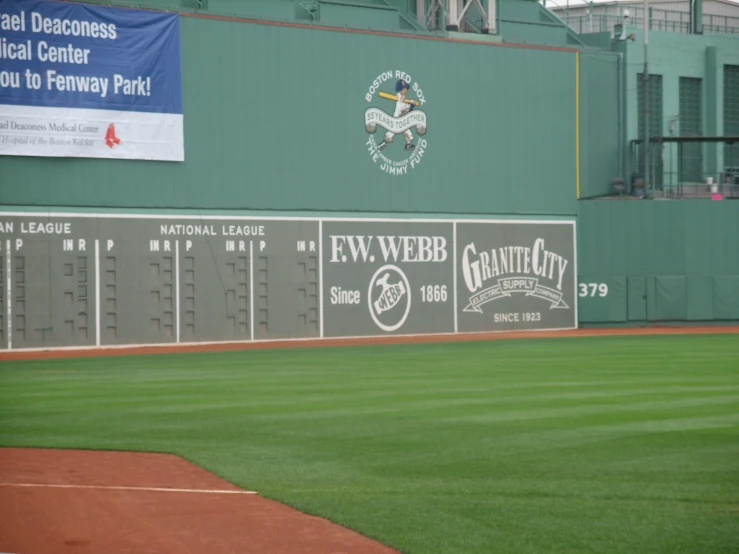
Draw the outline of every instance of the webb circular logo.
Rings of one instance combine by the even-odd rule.
[[[390,332],[397,330],[406,322],[411,306],[411,291],[407,277],[401,269],[393,265],[386,265],[379,268],[371,279],[367,296],[369,305],[370,315],[379,328],[385,331]]]
[[[366,145],[373,162],[379,164],[382,171],[392,175],[405,175],[420,164],[427,146],[427,140],[415,137],[413,131],[420,137],[425,136],[428,128],[427,115],[423,109],[426,100],[422,88],[405,72],[397,70],[384,72],[376,77],[368,88],[365,99],[371,106],[366,109],[364,117],[365,129],[369,135]]]

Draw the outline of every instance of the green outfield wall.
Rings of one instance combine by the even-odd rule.
[[[706,322],[739,320],[739,202],[700,200],[670,201],[583,201],[579,204],[578,239],[579,319],[581,324],[641,324],[649,322]]]
[[[182,16],[182,27],[185,162],[179,163],[123,160],[0,158],[0,204],[99,207],[354,211],[498,214],[576,214],[577,177],[576,81],[577,59],[575,50],[528,48],[485,43],[469,43],[414,37],[292,27]],[[385,130],[378,126],[374,133],[368,132],[365,117],[369,107],[392,111],[394,102],[379,97],[379,92],[394,93],[395,81],[404,76],[412,83],[410,97],[422,100],[425,135],[413,128],[415,151],[406,153],[401,135],[382,152],[376,150]],[[608,70],[609,62],[584,60],[586,80],[593,89],[586,97],[599,104],[616,101],[608,79],[600,87],[598,75]]]
[[[616,45],[617,52],[551,46],[575,42],[535,4],[504,1],[511,36],[540,45],[502,43],[466,35],[403,34],[184,14],[181,21],[185,162],[0,156],[0,349],[296,339],[573,328],[579,325],[643,325],[655,322],[739,322],[739,206],[738,202],[591,200],[611,193],[611,179],[631,174],[628,143],[636,131],[637,45]],[[706,130],[723,131],[723,74],[736,61],[729,38],[688,38],[687,55],[674,69],[667,57],[673,39],[657,35],[654,68],[671,88],[658,98],[672,111],[681,78],[702,79]],[[420,102],[411,115],[414,150],[406,150],[402,133],[380,149],[398,78],[411,83],[410,97]],[[362,6],[325,1],[325,17],[335,14],[337,26]],[[536,14],[541,15],[546,34],[530,32]],[[721,165],[721,152],[705,153],[710,166]],[[277,13],[296,4],[263,2]],[[391,10],[379,8],[375,16],[386,19]]]

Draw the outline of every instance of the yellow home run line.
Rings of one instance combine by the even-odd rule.
[[[115,486],[93,485],[74,485],[52,484],[15,483],[0,483],[0,487],[27,487],[50,488],[83,489],[112,490],[137,491],[148,492],[148,491],[157,492],[203,493],[204,494],[244,494],[251,495],[258,494],[254,491],[236,490],[204,489],[170,488],[148,487]]]

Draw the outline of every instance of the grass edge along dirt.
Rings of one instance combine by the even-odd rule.
[[[731,552],[739,535],[739,445],[736,439],[739,428],[739,341],[735,335],[702,335],[530,340],[251,351],[12,362],[0,363],[0,445],[173,452],[241,486],[314,515],[321,515],[407,553],[546,552]]]

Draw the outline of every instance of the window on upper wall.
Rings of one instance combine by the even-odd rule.
[[[724,65],[724,100],[723,104],[724,120],[724,136],[739,136],[739,66],[735,65]],[[724,165],[727,167],[739,167],[739,143],[732,146],[726,144],[724,154]]]
[[[681,77],[679,81],[679,122],[680,136],[699,136],[703,135],[702,116],[702,79]],[[699,143],[684,143],[681,150],[680,171],[680,182],[700,183],[703,179],[703,145]]]
[[[650,136],[658,136],[663,134],[662,81],[662,76],[650,74],[648,86],[649,92],[649,110]],[[639,138],[643,140],[645,131],[644,102],[644,74],[640,72],[637,76],[638,134]],[[654,175],[654,185],[662,187],[663,181],[663,160],[658,146],[651,149],[652,155],[650,181]],[[639,146],[639,161],[637,172],[643,176],[645,168],[644,142]]]

